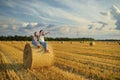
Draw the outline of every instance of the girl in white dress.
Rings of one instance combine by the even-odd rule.
[[[44,33],[44,31],[42,30],[40,30],[39,35],[39,41],[42,46],[43,44],[43,46],[45,50],[45,52],[49,52],[49,50],[47,48],[47,44],[44,39],[45,35],[46,35],[50,32]]]

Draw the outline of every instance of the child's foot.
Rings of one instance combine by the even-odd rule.
[[[44,51],[47,53],[49,53],[49,50]]]

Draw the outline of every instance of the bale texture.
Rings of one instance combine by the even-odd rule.
[[[30,47],[32,46],[28,43],[27,42],[24,48],[23,61],[23,63],[25,68],[28,69],[29,68],[30,69],[35,68],[48,67],[52,65],[53,64],[54,56],[51,50],[50,53],[46,53],[44,52],[44,48],[43,47],[39,48],[38,48],[34,46]]]

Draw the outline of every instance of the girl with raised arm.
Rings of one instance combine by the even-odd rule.
[[[47,44],[44,39],[45,35],[46,35],[50,32],[44,33],[44,31],[42,30],[40,30],[39,35],[39,41],[42,46],[43,44],[43,46],[45,50],[45,52],[49,52],[49,50],[47,48]]]

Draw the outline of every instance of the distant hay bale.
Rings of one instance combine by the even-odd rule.
[[[31,45],[28,43],[27,42],[24,48],[23,61],[24,66],[27,70],[29,68],[30,69],[35,68],[48,67],[52,65],[53,64],[54,56],[52,52],[48,53],[44,53],[44,51],[43,47],[39,48],[33,46],[32,48]]]
[[[85,42],[86,41],[82,41],[83,45]]]
[[[63,42],[65,41],[61,41],[61,44],[65,43]]]
[[[55,43],[60,43],[58,41]]]
[[[15,41],[11,41],[12,44],[18,43]]]
[[[73,44],[72,40],[70,43]]]
[[[95,44],[95,42],[90,42],[89,44],[90,46],[94,46]]]
[[[106,44],[109,44],[109,42],[106,42]]]
[[[118,45],[120,45],[120,42],[118,42]]]
[[[81,41],[79,42],[84,44],[85,42],[86,41]]]

